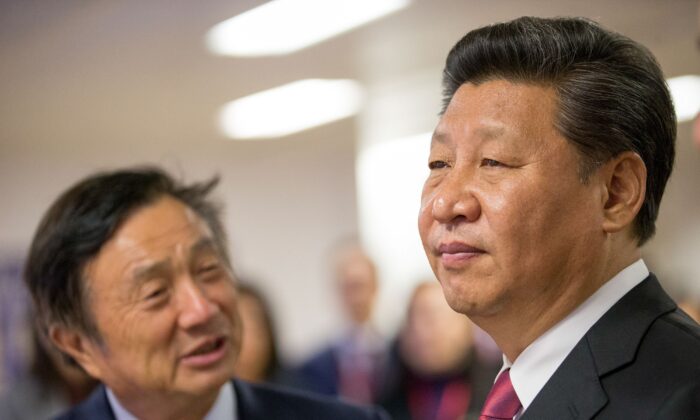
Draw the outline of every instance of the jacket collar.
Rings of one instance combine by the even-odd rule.
[[[608,398],[600,383],[600,378],[611,372],[632,362],[642,339],[650,325],[659,317],[675,309],[676,305],[663,290],[655,276],[651,274],[645,280],[634,288],[615,304],[586,334],[567,357],[522,416],[520,420],[551,419],[590,419],[606,405]]]
[[[77,406],[72,414],[69,418],[82,419],[95,419],[114,420],[115,418],[107,398],[105,385],[100,384],[90,395],[85,401]]]

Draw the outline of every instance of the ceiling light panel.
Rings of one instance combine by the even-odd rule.
[[[225,135],[234,139],[257,139],[281,137],[351,116],[356,114],[362,104],[363,90],[360,84],[352,80],[307,79],[294,82],[232,101],[223,107],[219,116],[219,126]]]
[[[216,54],[238,56],[259,56],[288,54],[310,46],[404,8],[410,2],[407,0],[274,0],[215,25],[207,34],[206,40],[208,48]]]

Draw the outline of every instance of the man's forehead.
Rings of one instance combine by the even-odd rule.
[[[175,235],[192,230],[198,230],[211,236],[210,230],[207,225],[197,213],[179,200],[168,196],[164,196],[153,203],[138,209],[124,221],[115,234],[114,239],[118,241],[128,238],[133,241],[154,240],[171,235]]]
[[[436,128],[433,134],[431,144],[447,144],[454,141],[453,136],[454,128],[460,131],[470,131],[471,134],[484,141],[494,140],[502,137],[506,131],[506,127],[502,124],[492,121],[482,121],[478,124],[470,127],[465,127],[461,124],[457,127],[450,127],[449,123],[445,123],[441,122]]]
[[[204,244],[213,244],[213,235],[207,224],[191,209],[174,198],[165,197],[149,205],[139,209],[127,218],[117,230],[113,236],[102,248],[94,261],[99,264],[100,261],[111,265],[118,264],[123,267],[114,267],[114,269],[126,269],[134,264],[138,264],[162,259],[173,253],[184,254],[190,253],[196,247],[200,247]]]
[[[151,273],[166,270],[172,266],[174,262],[172,256],[164,256],[163,259],[153,258],[147,258],[135,261],[131,264],[130,277],[136,280],[146,277]],[[216,252],[216,247],[213,240],[209,237],[202,237],[196,242],[188,246],[187,244],[176,244],[175,254],[184,257],[194,258],[203,253],[209,251]]]
[[[477,84],[465,83],[455,93],[433,134],[432,145],[444,144],[454,141],[454,136],[461,138],[465,135],[483,141],[497,140],[508,137],[509,133],[516,131],[529,131],[536,127],[549,129],[554,128],[553,121],[556,102],[556,93],[552,87],[537,84],[521,83],[498,79]]]
[[[553,103],[557,97],[556,89],[552,86],[539,83],[522,82],[503,79],[493,79],[478,84],[468,83],[462,84],[454,94],[443,115],[448,116],[453,113],[462,114],[466,107],[483,113],[496,114],[503,112],[511,112],[518,109],[525,109],[535,111],[528,107],[532,105],[543,105]]]

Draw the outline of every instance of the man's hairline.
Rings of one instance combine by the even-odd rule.
[[[79,270],[80,294],[79,311],[84,322],[71,322],[63,317],[64,321],[52,315],[48,328],[58,326],[80,332],[100,345],[104,344],[102,335],[98,328],[90,300],[92,295],[88,273],[90,267],[95,261],[104,248],[116,235],[120,228],[140,210],[153,205],[161,199],[170,198],[180,203],[193,213],[207,228],[210,234],[210,240],[218,252],[222,254],[222,261],[233,279],[235,279],[231,265],[221,244],[217,240],[214,230],[207,219],[188,203],[169,192],[161,192],[126,211],[123,218],[114,227],[109,236],[105,239],[96,252],[83,263]]]
[[[559,85],[556,80],[537,80],[520,77],[510,77],[498,74],[492,74],[486,76],[464,81],[449,95],[449,100],[439,114],[439,117],[442,118],[458,90],[465,84],[470,84],[477,86],[492,81],[501,80],[516,84],[542,87],[551,89],[554,96],[554,108],[553,129],[573,147],[577,155],[578,165],[579,179],[582,184],[586,185],[594,171],[605,163],[605,162],[595,162],[585,156],[576,143],[563,133],[558,124],[562,118],[561,97],[559,89]],[[608,161],[616,156],[611,156]]]

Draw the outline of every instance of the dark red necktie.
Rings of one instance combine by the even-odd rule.
[[[522,406],[516,393],[512,385],[508,368],[500,374],[488,395],[480,416],[479,420],[501,420],[505,419],[512,420]]]

